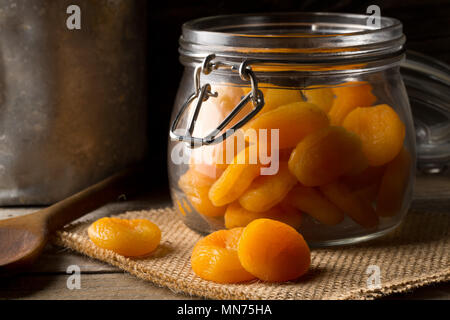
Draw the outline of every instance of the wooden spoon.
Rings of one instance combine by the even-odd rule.
[[[136,168],[127,169],[104,180],[74,195],[46,208],[33,213],[0,221],[0,269],[11,268],[27,265],[33,261],[42,251],[48,240],[50,234],[61,228],[68,223],[90,212],[107,203],[115,200],[122,195],[129,195],[130,192],[137,190],[144,174],[144,170],[140,167]]]

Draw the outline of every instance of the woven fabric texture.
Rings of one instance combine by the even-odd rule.
[[[439,213],[410,212],[405,221],[396,231],[382,238],[354,246],[312,250],[312,261],[309,273],[296,282],[276,283],[268,283],[257,281],[240,284],[224,285],[202,280],[193,273],[190,264],[190,256],[193,246],[202,236],[187,228],[180,220],[172,208],[155,210],[128,212],[118,216],[122,218],[146,218],[157,224],[163,233],[160,246],[151,256],[144,258],[127,258],[110,251],[99,248],[90,241],[87,234],[88,222],[71,225],[56,234],[53,240],[55,244],[70,248],[91,257],[114,265],[140,278],[185,294],[215,299],[372,299],[394,293],[403,292],[425,285],[450,280],[450,265],[449,261],[450,245],[450,214]],[[380,271],[380,286],[368,286],[368,279],[376,270],[367,268],[372,265],[378,266]]]

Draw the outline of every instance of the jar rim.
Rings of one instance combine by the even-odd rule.
[[[380,16],[379,27],[368,23],[369,15],[341,13],[313,12],[297,12],[291,13],[243,14],[214,16],[202,18],[186,22],[182,27],[182,34],[180,38],[180,56],[200,60],[212,53],[219,57],[237,60],[248,59],[281,60],[311,63],[374,60],[379,59],[383,56],[390,56],[402,53],[405,40],[401,22],[394,18]]]

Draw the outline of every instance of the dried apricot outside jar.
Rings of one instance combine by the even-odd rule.
[[[218,16],[195,20],[184,24],[180,43],[180,61],[185,66],[173,112],[169,148],[169,173],[172,196],[181,218],[190,228],[205,233],[225,228],[242,227],[258,218],[268,218],[282,221],[299,230],[311,246],[325,246],[355,243],[384,235],[398,225],[404,217],[411,202],[415,165],[415,137],[411,111],[399,68],[404,55],[402,25],[395,19],[382,17],[378,28],[367,24],[367,16],[330,13],[292,13],[288,14]]]

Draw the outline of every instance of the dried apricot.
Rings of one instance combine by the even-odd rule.
[[[285,89],[273,88],[263,88],[262,90],[264,97],[265,105],[261,111],[266,112],[274,109],[280,106],[288,104],[302,101],[301,95],[299,90]]]
[[[320,222],[327,225],[335,225],[340,223],[344,218],[344,213],[336,206],[325,197],[315,188],[298,185],[290,191],[286,199],[286,201],[296,208],[308,214]]]
[[[239,259],[244,269],[261,280],[275,282],[287,281],[296,279],[306,273],[309,267],[311,261],[309,248],[302,236],[292,227],[284,223],[269,219],[257,219],[248,224],[242,233],[238,246],[238,253]]]
[[[354,193],[361,198],[366,200],[370,203],[373,203],[375,201],[381,181],[383,175],[385,170],[385,166],[381,166],[373,167],[369,166],[362,172],[356,175],[346,176],[341,178],[341,182],[345,184]]]
[[[373,203],[376,199],[378,192],[379,187],[379,183],[374,183],[374,184],[363,187],[359,189],[353,191],[354,194],[361,199],[372,205]]]
[[[351,188],[352,191],[355,190],[366,187],[373,184],[377,184],[380,182],[385,170],[385,166],[378,166],[374,167],[369,165],[365,170],[358,174],[346,176],[342,178],[342,181]]]
[[[369,83],[365,82],[349,82],[344,85],[333,88],[333,92],[335,96],[335,99],[332,107],[328,114],[330,121],[332,125],[340,125],[347,115],[354,109],[358,107],[362,107],[371,106],[376,101],[376,97],[372,93],[372,87]]]
[[[261,164],[259,163],[257,145],[251,145],[237,155],[232,163],[228,165],[228,166],[218,180],[214,182],[209,191],[209,198],[214,206],[222,206],[230,203],[236,200],[245,192],[252,182],[260,173]]]
[[[411,155],[404,147],[402,149],[395,159],[387,165],[384,175],[383,175],[377,199],[377,206],[376,211],[378,215],[383,217],[392,216],[399,212],[402,207],[404,195],[407,187],[411,168]]]
[[[334,97],[334,91],[330,88],[318,88],[314,86],[311,86],[302,91],[303,96],[305,97],[307,102],[314,104],[324,111],[324,112],[328,113],[333,105]]]
[[[291,154],[289,161],[289,169],[304,186],[317,186],[332,182],[340,176],[356,170],[363,170],[367,165],[365,158],[362,152],[361,141],[356,135],[347,131],[341,127],[327,127],[309,135],[299,143]]]
[[[244,228],[235,228],[228,230],[220,230],[212,233],[197,242],[193,250],[191,257],[191,265],[194,272],[203,279],[219,283],[235,283],[247,281],[254,279],[255,277],[246,271],[242,266],[239,260],[237,250],[239,240]]]
[[[320,189],[325,196],[339,208],[348,215],[356,222],[365,228],[370,228],[375,227],[378,223],[378,218],[373,208],[370,203],[359,197],[355,194],[344,184],[338,181],[320,187]]]
[[[226,207],[216,206],[211,202],[208,196],[209,191],[211,187],[215,181],[215,179],[198,172],[191,167],[185,174],[180,177],[178,184],[181,189],[185,194],[188,199],[197,212],[203,215],[211,217],[223,216],[225,212]]]
[[[153,252],[159,244],[161,239],[161,232],[157,225],[145,219],[123,219],[112,217],[110,218],[106,217],[98,220],[88,227],[88,234],[91,241],[99,247],[110,250],[125,256],[142,256]]]
[[[201,162],[197,163],[191,162],[190,164],[190,168],[195,171],[214,180],[215,180],[223,173],[224,169],[218,165],[207,163],[206,162],[202,163]]]
[[[263,88],[259,87],[264,96],[264,101],[265,103],[263,107],[257,115],[258,116],[266,112],[270,111],[279,107],[280,106],[296,102],[301,102],[302,98],[299,90],[295,89],[284,89],[275,87],[271,88]],[[244,88],[244,92],[246,93],[250,92],[251,88]],[[270,85],[268,84],[262,84],[265,85]]]
[[[268,129],[267,136],[271,138],[271,129],[279,129],[279,144],[278,148],[281,149],[293,147],[307,135],[329,125],[329,121],[326,113],[316,106],[306,102],[297,102],[281,106],[273,110],[264,113],[251,121],[244,126],[242,130],[247,130],[252,129],[259,133],[258,129]]]
[[[278,205],[266,211],[262,212],[255,212],[244,209],[238,202],[234,202],[228,206],[224,216],[225,224],[226,228],[244,227],[248,225],[251,221],[261,218],[266,218],[275,220],[283,222],[291,226],[296,229],[300,227],[302,218],[302,213],[294,208],[288,206]]]
[[[203,174],[209,177],[216,179],[220,176],[227,167],[229,163],[232,163],[237,154],[250,144],[244,138],[242,131],[238,131],[219,144],[204,146],[191,150],[190,161],[190,167]],[[241,133],[242,137],[238,138]],[[241,144],[239,140],[242,140]]]
[[[368,162],[371,166],[380,166],[393,160],[397,155],[402,147],[405,136],[405,126],[395,111],[389,105],[383,104],[372,107],[364,108],[357,108],[350,113],[344,120],[343,125],[346,129],[356,134],[361,138],[363,146],[363,151],[367,158]]]
[[[214,146],[215,148],[214,161],[216,166],[224,171],[231,162],[232,164],[234,160],[239,153],[246,148],[249,147],[249,143],[245,138],[243,130],[237,130],[233,135],[227,138],[221,143]]]
[[[247,210],[257,212],[262,212],[268,210],[280,202],[295,185],[297,183],[297,179],[290,173],[287,162],[279,163],[279,171],[274,175],[263,175],[256,178],[248,188],[241,196],[239,200],[240,205]]]

